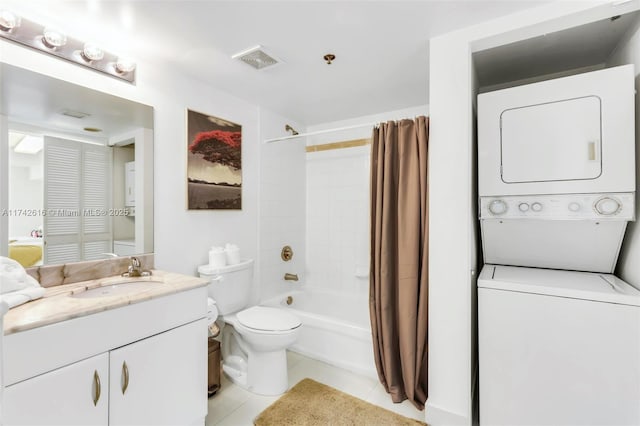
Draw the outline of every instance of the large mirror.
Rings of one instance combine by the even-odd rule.
[[[15,259],[26,267],[91,260],[153,252],[153,108],[148,106],[0,62],[1,89],[0,114],[0,254]]]

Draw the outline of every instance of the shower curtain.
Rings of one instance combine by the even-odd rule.
[[[413,120],[389,121],[374,129],[372,139],[371,172],[371,257],[369,302],[375,360],[379,379],[395,403],[408,399],[419,409],[423,409],[427,396],[428,308],[428,191],[427,166],[429,118],[422,116]]]

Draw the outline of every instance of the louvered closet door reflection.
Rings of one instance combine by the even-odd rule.
[[[104,258],[103,253],[112,252],[111,219],[110,213],[111,201],[111,148],[103,146],[50,137],[45,137],[45,207],[47,214],[44,219],[45,254],[44,263],[61,263]]]
[[[111,222],[112,218],[110,214],[111,200],[111,167],[112,155],[111,148],[103,146],[84,144],[83,151],[82,176],[82,201],[84,213],[82,224],[83,243],[82,247],[84,260],[92,260],[104,258],[104,253],[112,252]]]
[[[46,213],[43,221],[44,241],[44,264],[55,264],[72,262],[81,260],[80,236],[81,232],[81,168],[82,146],[79,142],[49,137],[44,137],[44,206]]]

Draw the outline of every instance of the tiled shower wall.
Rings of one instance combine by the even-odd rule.
[[[369,189],[370,145],[358,147],[306,153],[307,198],[306,233],[307,240],[306,285],[345,292],[366,292],[368,288],[369,250]]]
[[[370,233],[369,181],[370,175],[370,145],[306,153],[306,249],[306,285],[345,292],[368,294],[369,281]],[[307,146],[366,139],[371,138],[373,125],[367,124],[427,115],[428,105],[414,107],[348,119],[307,127],[308,132],[342,129],[307,137]]]
[[[305,139],[300,138],[266,144],[261,143],[259,235],[259,259],[254,271],[256,275],[254,280],[259,286],[259,300],[265,300],[299,288],[305,281],[304,267],[305,263]],[[305,129],[298,124],[267,110],[261,110],[261,140],[287,135],[284,126],[288,123],[302,133]],[[283,245],[290,245],[294,252],[293,259],[287,262],[282,261],[280,253]],[[285,273],[298,274],[299,281],[287,281],[283,279]]]

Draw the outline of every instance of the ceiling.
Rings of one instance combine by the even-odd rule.
[[[57,25],[76,38],[95,41],[114,53],[128,54],[135,59],[173,67],[196,79],[278,112],[303,124],[310,125],[414,106],[428,103],[428,42],[431,37],[539,5],[547,1],[471,1],[279,1],[71,0],[5,0],[6,7],[44,24]],[[230,56],[258,44],[263,45],[267,51],[283,61],[280,65],[258,71]],[[330,66],[325,63],[322,56],[331,52],[337,57]]]
[[[36,133],[43,128],[79,138],[106,142],[111,137],[121,135],[139,128],[153,128],[153,109],[148,106],[43,75],[0,62],[0,94],[0,114],[11,118],[12,128]],[[78,118],[63,114],[65,112],[73,114],[77,112],[88,114],[84,117]],[[101,129],[98,133],[85,131],[84,127]]]

